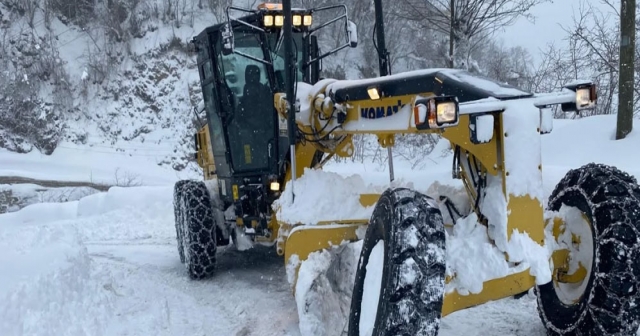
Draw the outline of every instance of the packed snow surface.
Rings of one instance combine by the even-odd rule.
[[[290,336],[336,334],[344,330],[352,283],[361,244],[348,244],[312,254],[301,266],[295,292],[304,294],[293,298],[282,259],[270,248],[257,247],[241,253],[232,248],[220,248],[218,272],[211,280],[190,281],[177,254],[173,218],[171,181],[161,181],[168,175],[161,175],[156,187],[113,188],[108,192],[91,195],[68,203],[31,205],[17,212],[0,216],[0,335],[286,335]],[[615,142],[615,115],[573,120],[554,120],[553,132],[542,136],[543,194],[545,198],[568,170],[593,161],[613,165],[640,178],[640,162],[635,154],[640,146],[640,132],[634,131],[624,140]],[[442,320],[440,336],[468,335],[523,336],[542,336],[546,334],[538,316],[534,297],[530,294],[519,300],[508,298],[452,314]],[[396,185],[410,186],[425,193],[437,180],[442,186],[451,185],[450,195],[454,202],[464,203],[457,190],[461,185],[450,174],[451,155],[442,155],[445,142],[427,158],[428,169],[412,170],[410,163],[395,157]],[[337,175],[308,171],[304,175],[315,173],[339,190],[355,194],[364,191],[379,192],[389,185],[385,164],[351,162],[331,163],[326,169]],[[296,191],[300,209],[281,215],[311,223],[326,218],[349,217],[339,209],[350,206],[367,218],[371,209],[360,208],[356,196],[353,203],[336,202],[341,193],[315,197],[315,202],[302,202],[304,193],[314,191],[304,187],[304,178],[297,180]],[[42,165],[38,168],[31,155],[16,156],[10,165],[27,177],[46,177],[50,166]],[[469,223],[457,222],[456,235],[484,242],[488,233]],[[476,252],[486,258],[490,271],[505,270],[489,247]],[[528,253],[547,253],[527,248],[521,232],[512,241],[514,245],[523,244],[521,258],[526,259]],[[98,171],[111,155],[81,163],[90,170]],[[340,276],[337,283],[320,274],[327,264]],[[331,313],[330,324],[322,324],[315,318],[318,311]],[[473,281],[459,279],[458,287],[477,289]],[[137,167],[142,173],[156,164],[139,162]],[[61,159],[50,164],[73,168],[73,164]],[[354,185],[339,185],[338,174]],[[465,244],[464,240],[453,240],[446,246],[451,251],[450,243]],[[453,266],[461,269],[469,265],[455,262]],[[344,250],[339,258],[331,251]],[[58,176],[64,174],[65,169],[54,170]],[[331,188],[321,184],[314,187]]]

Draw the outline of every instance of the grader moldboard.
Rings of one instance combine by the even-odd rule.
[[[174,188],[174,202],[178,248],[181,260],[194,280],[214,274],[217,246],[255,244],[272,245],[296,273],[313,252],[329,250],[334,246],[364,238],[355,276],[346,331],[349,335],[437,335],[442,316],[483,303],[524,293],[533,288],[537,296],[539,314],[549,335],[634,335],[639,326],[640,226],[640,188],[633,177],[610,166],[591,164],[569,171],[549,197],[545,212],[542,199],[541,135],[552,130],[551,108],[559,104],[566,111],[579,111],[596,105],[596,87],[587,81],[570,84],[558,92],[533,94],[462,71],[451,69],[429,69],[389,75],[388,53],[385,48],[381,1],[375,1],[377,40],[381,77],[354,81],[320,79],[322,59],[343,49],[357,46],[356,25],[349,21],[345,5],[310,9],[292,9],[289,0],[279,4],[263,3],[256,9],[227,8],[228,21],[205,29],[192,41],[197,58],[207,122],[196,134],[197,160],[207,181],[179,181]],[[273,204],[309,168],[318,169],[333,156],[347,157],[353,154],[353,134],[376,134],[382,147],[392,148],[396,134],[439,134],[450,142],[454,155],[453,176],[463,181],[470,211],[464,212],[445,196],[433,198],[407,188],[390,188],[380,195],[361,195],[362,206],[373,206],[372,217],[317,223],[287,223],[277,220]],[[469,252],[475,247],[466,242],[469,251],[446,251],[447,241],[456,239],[456,227],[469,220],[488,233],[485,245],[493,254]],[[320,50],[316,33],[329,25],[344,25],[344,44],[324,54]],[[365,290],[371,254],[380,252],[384,256],[378,293]],[[502,262],[496,271],[473,273],[472,268],[458,267],[452,255],[466,255],[468,264],[489,265],[488,258]],[[341,12],[321,23],[316,22],[322,13]],[[363,295],[377,298],[372,306],[363,307]],[[244,11],[243,17],[233,18],[231,11]],[[464,287],[475,279],[480,288]]]

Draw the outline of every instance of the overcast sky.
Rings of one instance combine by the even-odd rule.
[[[562,30],[561,25],[568,28],[572,25],[573,21],[572,17],[574,13],[578,13],[580,4],[587,1],[593,6],[608,12],[610,8],[602,4],[599,0],[552,0],[552,2],[545,3],[533,8],[532,13],[535,17],[535,24],[525,19],[521,19],[513,25],[498,33],[498,36],[503,39],[506,45],[512,46],[519,45],[529,49],[530,53],[537,59],[540,53],[539,50],[545,48],[548,43],[555,42],[557,46],[562,43],[567,34]],[[616,6],[619,6],[619,1],[615,1]]]

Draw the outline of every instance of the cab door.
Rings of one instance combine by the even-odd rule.
[[[221,41],[217,42],[216,58],[230,99],[229,110],[226,119],[226,129],[232,169],[234,173],[266,174],[274,172],[277,160],[276,143],[276,115],[273,99],[274,94],[270,80],[270,67],[264,63],[244,56],[240,53],[262,60],[266,59],[262,43],[263,37],[261,33],[246,27],[234,27],[234,45],[236,53],[225,55],[221,52]]]

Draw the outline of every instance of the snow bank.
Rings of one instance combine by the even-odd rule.
[[[76,218],[78,201],[71,201],[73,202],[59,203],[40,203],[30,205],[18,211],[0,215],[0,225],[7,224],[29,224],[31,223],[40,224],[64,220]]]
[[[575,120],[554,120],[554,128],[552,132],[542,136],[542,152],[543,172],[545,180],[545,192],[547,196],[569,169],[577,168],[585,164],[592,162],[602,163],[615,166],[635,176],[640,179],[640,166],[637,155],[640,144],[640,132],[637,126],[624,140],[615,140],[616,124],[616,115],[604,115],[600,116],[593,116]],[[635,119],[635,124],[640,125],[639,120]]]
[[[40,224],[83,217],[95,216],[118,210],[147,209],[165,208],[172,205],[173,187],[137,187],[131,188],[111,187],[107,193],[96,193],[76,201],[61,203],[42,203],[30,205],[16,212],[0,215],[0,225],[10,223],[17,224],[38,223]]]
[[[0,193],[4,192],[8,192],[11,197],[16,199],[16,201],[10,201],[7,208],[7,212],[15,212],[28,205],[40,203],[59,203],[76,201],[89,195],[100,192],[92,187],[44,187],[39,185],[28,183],[23,184],[10,184],[0,185]],[[0,210],[2,207],[3,199],[0,196]]]
[[[107,193],[102,193],[89,196],[79,200],[77,216],[81,217],[94,216],[121,209],[160,208],[171,206],[173,199],[173,187],[139,187],[131,188],[111,187]]]
[[[106,289],[99,283],[91,279],[90,258],[74,227],[63,223],[47,225],[23,225],[0,224],[0,268],[0,335],[87,335],[102,335],[102,331],[108,326],[107,321],[111,308]]]
[[[17,176],[36,179],[60,181],[78,181],[116,185],[128,180],[144,185],[164,185],[171,184],[180,179],[194,177],[194,174],[186,171],[178,172],[170,168],[159,166],[156,158],[146,154],[124,154],[112,148],[102,148],[97,150],[80,146],[70,143],[63,143],[50,155],[43,155],[35,151],[25,154],[17,154],[0,148],[0,176]],[[149,145],[149,153],[154,153],[153,145]]]
[[[371,186],[367,186],[359,175],[352,175],[348,177],[344,177],[336,173],[319,170],[305,169],[304,175],[297,179],[293,185],[295,201],[292,196],[292,183],[287,184],[281,197],[274,203],[273,207],[276,212],[278,220],[290,223],[315,224],[320,221],[359,219],[369,219],[374,207],[363,207],[359,201],[360,194],[367,193],[373,193],[377,191]]]
[[[97,274],[85,244],[97,241],[119,240],[123,241],[157,239],[165,243],[175,240],[175,230],[173,226],[172,187],[149,187],[121,188],[115,187],[104,193],[94,194],[73,202],[61,203],[45,203],[30,205],[16,212],[0,215],[0,282],[0,335],[103,335],[110,327],[112,315],[113,279],[103,274]]]
[[[158,238],[164,241],[169,241],[173,239],[175,234],[172,202],[173,198],[173,187],[137,187],[129,188],[111,187],[108,192],[94,194],[83,198],[78,201],[63,203],[44,203],[30,205],[16,212],[0,215],[0,225],[35,224],[43,224],[66,220],[84,219],[77,227],[83,240],[91,241],[96,240],[122,240]],[[134,226],[128,224],[132,217],[140,218],[138,223]],[[110,216],[101,216],[108,213]]]

